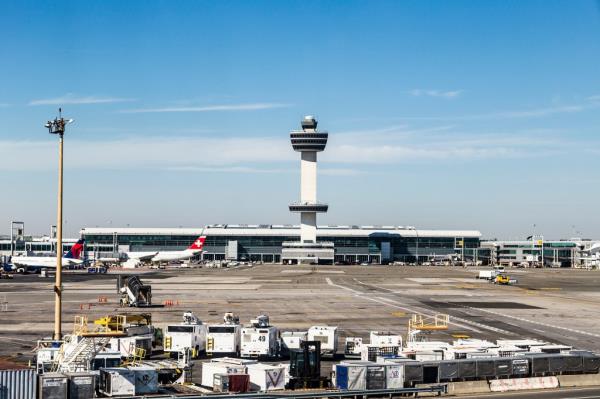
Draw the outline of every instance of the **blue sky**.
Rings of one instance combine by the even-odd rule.
[[[552,239],[576,235],[600,238],[600,215],[598,211],[600,156],[600,6],[595,1],[292,1],[278,2],[218,1],[4,1],[0,18],[2,61],[0,65],[0,178],[4,188],[0,206],[0,223],[8,229],[9,220],[24,220],[29,233],[46,233],[56,217],[56,140],[43,129],[44,121],[54,116],[59,105],[76,120],[67,133],[65,152],[65,214],[67,234],[73,236],[83,226],[200,226],[211,223],[296,223],[298,217],[287,212],[287,204],[299,197],[299,157],[289,146],[288,134],[305,114],[314,114],[331,136],[326,152],[320,154],[318,198],[331,204],[329,213],[319,218],[321,224],[360,224],[413,225],[421,228],[478,229],[488,238],[523,238],[535,230]]]

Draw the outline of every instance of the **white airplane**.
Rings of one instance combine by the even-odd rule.
[[[206,238],[205,236],[201,236],[194,241],[188,248],[182,251],[170,251],[148,252],[127,252],[128,260],[137,260],[141,262],[148,261],[155,263],[164,262],[183,260],[186,260],[201,253]]]
[[[35,271],[46,269],[56,268],[56,257],[44,256],[12,256],[9,262],[15,267],[13,268],[20,272]],[[62,258],[62,266],[65,267],[80,265],[84,262],[80,258],[81,254],[83,251],[84,239],[79,239]]]

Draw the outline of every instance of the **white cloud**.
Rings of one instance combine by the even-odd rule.
[[[77,96],[70,93],[63,96],[54,98],[42,99],[38,99],[30,101],[29,105],[33,106],[40,105],[54,105],[77,104],[96,104],[109,103],[128,102],[135,101],[135,99],[127,98],[113,97],[91,96]]]
[[[596,101],[600,101],[600,94],[596,95],[594,95],[587,97],[587,100],[595,102]]]
[[[287,134],[279,137],[234,137],[230,138],[166,137],[136,137],[98,141],[68,140],[65,146],[65,167],[76,169],[157,170],[164,169],[182,172],[263,173],[286,173],[297,171],[298,154],[292,150]],[[398,134],[380,133],[372,134],[331,134],[327,150],[318,156],[323,165],[319,171],[325,175],[352,175],[363,173],[360,165],[395,164],[422,162],[443,162],[459,160],[469,160],[543,156],[560,153],[579,153],[581,146],[577,141],[567,141],[547,132],[530,131],[507,134],[463,134],[447,131],[442,127],[432,128],[428,134],[419,134],[417,130],[397,129]],[[0,170],[55,170],[56,141],[0,141]],[[597,142],[586,143],[587,150],[600,149]]]
[[[463,90],[441,91],[443,90],[420,89],[412,89],[409,93],[414,96],[421,97],[419,96],[437,97],[449,99],[456,98],[462,94]]]
[[[290,104],[274,103],[249,103],[245,104],[232,104],[220,105],[200,106],[172,107],[152,108],[130,109],[118,111],[122,113],[162,113],[185,112],[203,112],[226,111],[243,111],[262,110],[280,108],[285,108],[290,106]]]

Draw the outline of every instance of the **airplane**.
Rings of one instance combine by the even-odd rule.
[[[14,256],[10,258],[9,263],[13,265],[18,272],[37,271],[44,269],[56,268],[56,258],[49,256]],[[80,265],[84,262],[80,258],[83,251],[85,239],[79,239],[62,258],[62,267],[68,267]]]
[[[207,236],[200,236],[186,249],[182,251],[170,251],[148,252],[131,252],[126,254],[130,260],[149,261],[153,263],[167,262],[171,261],[186,260],[201,253],[206,237]]]

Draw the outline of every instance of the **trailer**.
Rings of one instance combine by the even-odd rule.
[[[240,353],[241,327],[239,323],[239,318],[231,313],[226,313],[224,316],[224,323],[220,324],[209,325],[207,330],[206,341],[206,353],[208,356],[212,356],[216,354],[234,354],[239,357]]]
[[[241,349],[240,353],[242,357],[267,357],[271,358],[279,355],[279,332],[278,328],[270,325],[268,316],[264,315],[260,315],[255,319],[250,321],[252,326],[241,328]]]
[[[338,327],[330,326],[311,326],[308,331],[308,341],[319,341],[321,344],[321,354],[329,354],[334,357],[337,353],[338,347]]]
[[[188,349],[191,350],[193,357],[198,357],[206,348],[207,327],[190,311],[183,313],[183,322],[179,324],[169,325],[166,328],[166,332],[163,339],[163,344],[164,352],[169,353],[176,356]]]

